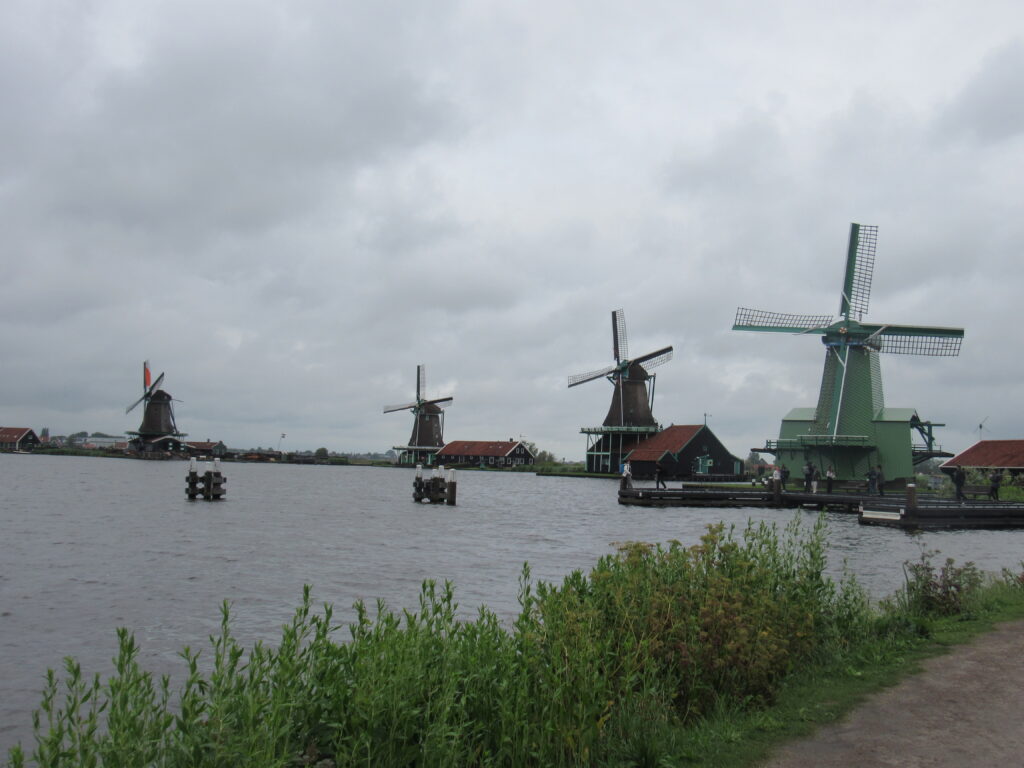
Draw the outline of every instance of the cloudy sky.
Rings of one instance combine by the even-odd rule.
[[[939,435],[944,447],[960,451],[979,437],[1024,438],[1024,362],[1017,324],[1024,284],[1024,8],[1018,0],[871,2],[457,2],[4,0],[0,10],[0,424],[64,432],[135,430],[142,415],[123,411],[141,392],[141,365],[147,357],[175,399],[179,427],[195,439],[222,439],[232,447],[269,446],[347,451],[384,450],[409,439],[411,416],[381,409],[413,398],[417,363],[426,364],[429,396],[454,395],[445,426],[447,439],[525,438],[567,459],[583,457],[581,426],[598,425],[607,411],[612,387],[602,379],[568,390],[566,376],[611,364],[610,311],[624,308],[633,356],[672,343],[676,358],[658,370],[655,414],[665,425],[707,422],[737,456],[773,437],[790,407],[815,405],[824,352],[816,339],[730,331],[737,305],[801,313],[836,313],[850,221],[880,226],[869,321],[965,327],[960,358],[885,357],[886,402],[948,425]]]

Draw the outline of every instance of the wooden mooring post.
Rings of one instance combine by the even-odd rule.
[[[207,468],[203,473],[198,472],[196,458],[191,458],[186,479],[186,495],[189,500],[195,500],[199,498],[206,500],[214,501],[223,499],[226,493],[225,485],[226,479],[221,471],[219,459],[214,459],[212,469]]]
[[[449,469],[446,478],[443,464],[436,467],[431,478],[424,479],[422,465],[417,465],[413,488],[413,497],[415,502],[444,503],[448,505],[455,505],[457,488],[454,469]]]

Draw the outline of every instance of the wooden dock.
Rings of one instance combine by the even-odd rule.
[[[866,494],[860,493],[836,492],[831,494],[786,490],[775,491],[762,487],[741,488],[733,486],[695,485],[685,485],[681,488],[659,489],[648,487],[620,488],[618,498],[620,504],[637,506],[720,507],[767,507],[790,508],[809,506],[854,512],[858,510]]]
[[[910,529],[996,528],[1024,528],[1024,503],[986,500],[970,500],[963,502],[917,493],[915,486],[909,485],[905,492],[870,495],[862,491],[848,491],[829,493],[811,493],[800,490],[775,490],[761,487],[749,488],[695,485],[669,489],[657,489],[649,487],[620,487],[618,498],[620,504],[636,506],[795,508],[807,508],[855,513],[862,525],[880,525]]]

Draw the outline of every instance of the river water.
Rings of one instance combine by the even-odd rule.
[[[452,580],[461,613],[470,619],[484,603],[504,619],[516,615],[518,580],[524,561],[529,561],[534,580],[559,581],[573,569],[588,569],[620,541],[696,543],[708,524],[723,520],[741,527],[749,520],[772,520],[783,526],[798,515],[813,523],[814,513],[749,509],[635,508],[616,504],[616,481],[483,472],[460,472],[457,507],[417,505],[411,500],[412,471],[392,468],[225,464],[227,499],[217,503],[185,500],[185,463],[0,454],[0,758],[18,741],[30,748],[32,710],[38,707],[46,668],[60,668],[64,656],[75,656],[86,674],[107,673],[116,650],[116,627],[126,626],[136,635],[145,669],[172,675],[172,688],[181,682],[185,668],[177,653],[186,645],[207,649],[207,638],[219,628],[221,601],[231,601],[234,633],[247,645],[257,639],[274,642],[300,602],[303,584],[312,584],[314,601],[333,603],[338,620],[349,621],[354,601],[384,599],[392,609],[415,608],[423,579]],[[844,564],[876,596],[888,595],[903,582],[902,562],[919,558],[922,546],[993,571],[1019,567],[1024,531],[939,532],[915,535],[892,529],[859,526],[853,514],[828,514],[832,570],[838,576]]]

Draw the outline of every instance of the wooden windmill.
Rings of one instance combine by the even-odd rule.
[[[412,411],[414,418],[414,423],[408,446],[395,446],[395,450],[400,450],[400,463],[429,465],[433,463],[434,456],[443,446],[444,409],[454,401],[452,396],[428,400],[425,398],[426,388],[426,379],[425,366],[421,364],[416,367],[416,396],[414,401],[398,405],[385,406],[382,412],[387,413],[405,410]]]
[[[143,362],[143,392],[141,397],[125,409],[127,414],[141,404],[144,404],[143,420],[137,431],[127,433],[135,436],[131,442],[134,449],[139,452],[175,450],[180,449],[180,439],[186,435],[179,432],[175,422],[172,405],[173,399],[166,391],[160,388],[164,378],[163,372],[153,382],[148,361]],[[162,445],[166,438],[172,438],[171,445]]]
[[[898,325],[863,322],[870,299],[878,227],[853,224],[851,228],[838,319],[828,315],[798,315],[739,308],[732,329],[820,336],[827,350],[817,408],[795,408],[783,420],[778,441],[769,441],[761,451],[775,454],[777,462],[797,473],[808,460],[823,471],[832,464],[840,479],[862,479],[871,466],[882,465],[887,480],[912,476],[914,464],[933,457],[951,455],[936,448],[931,428],[942,425],[921,421],[914,409],[885,407],[880,368],[880,353],[934,356],[958,356],[964,333],[962,328]],[[913,445],[914,431],[922,438],[922,444]]]
[[[568,377],[568,388],[605,377],[614,387],[611,404],[602,426],[581,428],[581,433],[588,434],[587,472],[618,472],[622,457],[639,441],[661,430],[652,413],[655,377],[651,371],[671,359],[674,347],[668,346],[633,359],[629,358],[627,333],[623,309],[612,311],[612,348],[614,363],[601,369]]]

